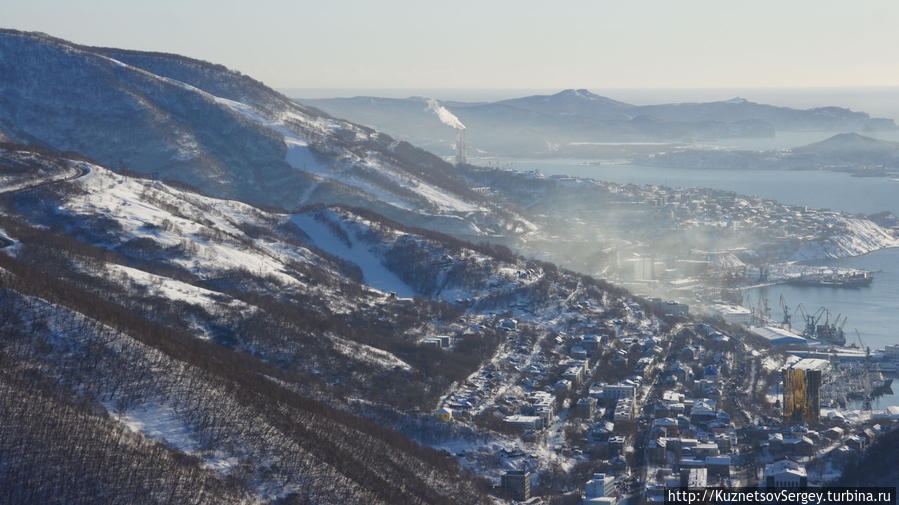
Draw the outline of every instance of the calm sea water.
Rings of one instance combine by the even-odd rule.
[[[646,184],[655,184],[681,188],[706,187],[730,191],[772,199],[791,204],[869,214],[889,209],[899,216],[899,181],[886,178],[861,178],[838,172],[816,171],[790,171],[760,170],[756,171],[671,168],[618,164],[585,165],[573,160],[505,160],[515,168],[523,170],[537,170],[546,175],[569,175],[623,183]]]
[[[821,288],[780,285],[763,288],[747,295],[755,301],[760,296],[766,296],[773,307],[778,307],[777,303],[782,293],[794,311],[799,302],[812,310],[821,306],[827,307],[834,316],[839,313],[849,316],[845,328],[848,343],[855,343],[860,335],[864,345],[876,349],[888,344],[899,343],[899,247],[871,253],[867,255],[819,263],[878,271],[871,286],[855,289]],[[892,389],[894,393],[876,399],[874,408],[882,408],[889,405],[899,405],[899,378]],[[779,319],[783,316],[779,308],[773,308],[772,317]],[[793,324],[800,324],[801,316],[795,315]]]

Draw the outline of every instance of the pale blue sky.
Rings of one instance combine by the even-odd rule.
[[[121,0],[0,0],[1,27],[41,31],[84,44],[173,52],[224,64],[281,88],[671,88],[853,86],[899,86],[899,0],[826,1],[794,0],[701,1],[697,0],[618,1],[404,1],[319,1],[257,0],[253,2],[160,0],[136,2]]]

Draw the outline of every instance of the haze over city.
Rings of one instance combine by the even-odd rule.
[[[137,2],[32,0],[0,2],[0,505],[632,505],[698,503],[699,493],[714,489],[768,503],[832,503],[895,503],[899,472],[899,250],[899,5],[895,1],[837,2],[588,1],[548,2],[180,1]]]

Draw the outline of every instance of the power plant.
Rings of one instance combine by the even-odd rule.
[[[451,112],[434,99],[427,99],[428,109],[434,112],[442,123],[455,129],[457,133],[455,148],[456,153],[455,157],[456,165],[466,163],[466,140],[465,132],[466,128],[464,124]]]

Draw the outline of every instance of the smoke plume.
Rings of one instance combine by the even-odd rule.
[[[434,99],[428,99],[428,108],[436,113],[441,122],[457,130],[464,130],[466,127],[456,116]]]

